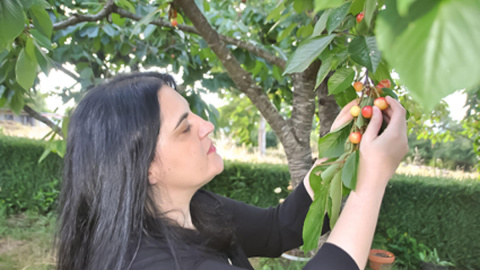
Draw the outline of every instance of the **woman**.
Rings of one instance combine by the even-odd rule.
[[[185,99],[174,90],[176,84],[169,75],[154,73],[139,73],[120,76],[110,82],[90,90],[78,105],[70,119],[64,170],[64,179],[60,201],[60,217],[58,269],[253,269],[247,259],[251,256],[278,256],[283,252],[302,244],[302,225],[314,194],[306,176],[304,180],[281,205],[275,208],[261,209],[204,191],[200,188],[223,170],[223,162],[209,136],[215,127],[191,112]],[[377,135],[382,122],[382,112],[376,108],[360,145],[360,163],[356,190],[349,196],[341,215],[327,242],[304,269],[359,269],[365,266],[386,184],[407,151],[405,111],[397,101],[388,98],[391,107],[383,114],[389,125],[381,135]],[[349,112],[352,102],[343,109],[334,124],[334,128],[351,119]]]

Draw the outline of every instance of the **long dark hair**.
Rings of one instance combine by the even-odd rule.
[[[189,232],[162,216],[154,200],[155,196],[148,180],[148,171],[154,156],[161,123],[158,93],[164,84],[175,89],[176,85],[172,77],[166,74],[148,72],[122,75],[106,83],[91,89],[80,102],[71,116],[67,138],[67,149],[64,159],[64,173],[59,205],[59,229],[57,234],[58,260],[57,269],[65,270],[112,269],[127,269],[135,257],[129,253],[131,245],[138,247],[143,234],[166,241],[178,268],[178,263],[172,243],[182,242],[192,244],[188,239]],[[218,207],[212,208],[194,197],[191,203],[192,220],[200,234],[204,236],[201,240],[194,243],[207,249],[223,250],[232,244],[234,231],[227,221],[223,220]]]

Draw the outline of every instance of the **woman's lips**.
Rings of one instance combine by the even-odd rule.
[[[214,143],[212,143],[209,149],[207,154],[214,153],[216,152],[216,149],[214,145],[212,144]]]

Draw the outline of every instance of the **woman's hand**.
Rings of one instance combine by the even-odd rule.
[[[355,99],[344,106],[340,112],[335,119],[332,125],[330,130],[331,132],[342,126],[344,124],[352,120],[354,118],[353,117],[350,112],[351,107],[355,105],[358,105],[358,103],[357,99]]]
[[[389,180],[393,175],[396,169],[403,158],[408,152],[407,128],[406,121],[406,111],[398,101],[388,96],[386,98],[390,106],[382,112],[375,106],[373,106],[373,115],[365,132],[362,137],[360,145],[360,153],[359,176],[356,191],[360,191],[363,187],[369,189],[379,187],[384,189]],[[382,123],[383,118],[388,124],[385,130],[378,136]]]

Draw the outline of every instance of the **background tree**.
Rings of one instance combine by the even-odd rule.
[[[407,87],[411,96],[427,110],[431,109],[442,97],[458,89],[472,89],[480,84],[480,68],[475,59],[479,59],[480,29],[478,18],[480,4],[476,0],[408,1],[383,0],[321,1],[314,0],[256,1],[210,1],[176,0],[172,2],[112,0],[96,2],[85,0],[3,0],[0,4],[0,106],[8,106],[18,112],[24,107],[24,97],[36,87],[38,71],[47,73],[53,68],[63,70],[81,84],[83,91],[87,91],[93,84],[124,71],[133,71],[153,67],[171,67],[171,72],[183,74],[181,88],[193,100],[201,87],[214,92],[222,89],[239,91],[248,97],[266,120],[284,147],[293,182],[298,183],[309,169],[312,159],[310,140],[314,115],[318,111],[321,135],[326,134],[340,106],[357,96],[350,84],[355,80],[364,79],[366,75],[376,84],[383,79],[391,79],[390,72],[394,69],[400,76],[400,83]],[[215,117],[214,111],[201,104],[196,107],[206,116]],[[285,117],[279,111],[280,106],[290,107],[291,114]],[[75,66],[75,73],[64,69],[67,62]],[[79,98],[65,88],[64,97]],[[364,14],[364,20],[355,20],[360,11]]]

